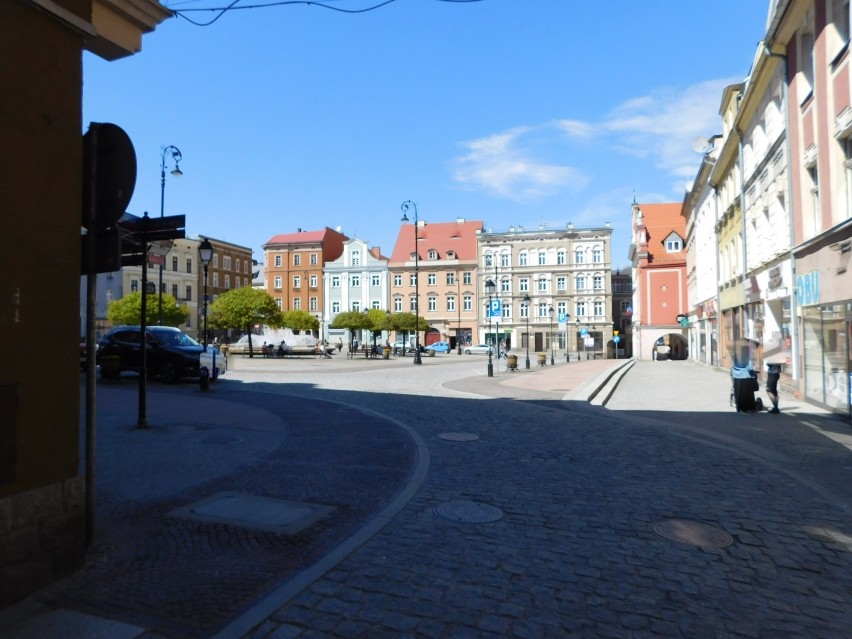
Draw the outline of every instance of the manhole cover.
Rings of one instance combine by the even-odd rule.
[[[477,434],[468,432],[446,432],[438,434],[439,438],[450,441],[463,442],[475,441],[481,439]]]
[[[202,521],[268,531],[281,534],[295,534],[333,511],[333,506],[303,502],[299,502],[232,492],[222,492],[205,499],[172,511],[169,515]]]
[[[666,539],[680,543],[692,545],[704,548],[722,548],[731,544],[734,540],[728,533],[721,529],[695,521],[687,520],[668,520],[651,524],[651,530],[658,535]]]
[[[448,520],[467,523],[487,523],[496,521],[502,518],[504,513],[498,508],[485,504],[471,501],[459,500],[444,503],[434,508],[433,512],[438,516]]]

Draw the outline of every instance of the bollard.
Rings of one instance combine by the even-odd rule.
[[[210,382],[208,367],[204,366],[200,368],[199,375],[200,389],[203,391],[208,391]]]

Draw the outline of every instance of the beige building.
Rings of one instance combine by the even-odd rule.
[[[570,223],[561,229],[542,228],[531,231],[517,226],[501,232],[483,231],[478,236],[478,343],[503,343],[511,351],[544,352],[562,358],[605,356],[612,339],[611,228],[608,223],[602,228],[577,229]],[[488,279],[495,283],[496,291],[489,301],[485,286]]]

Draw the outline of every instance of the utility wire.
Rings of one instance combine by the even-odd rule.
[[[319,2],[312,0],[279,0],[258,4],[236,6],[243,0],[235,0],[224,7],[196,8],[173,10],[174,15],[184,19],[196,26],[210,26],[229,11],[248,9],[259,9],[280,6],[301,4],[323,8],[344,13],[355,14],[364,13],[375,10],[397,1],[398,0],[385,0],[374,5],[360,9],[347,9],[337,6],[333,6],[324,2]],[[189,12],[198,12],[200,11],[211,11],[218,12],[214,18],[207,22],[199,22],[188,18],[185,14]],[[433,0],[438,2],[457,3],[464,3],[481,2],[485,0]]]

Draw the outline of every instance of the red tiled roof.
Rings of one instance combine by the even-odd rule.
[[[664,243],[671,233],[676,233],[685,243],[686,235],[686,221],[681,214],[682,203],[662,203],[658,204],[639,204],[647,234],[647,244],[649,253],[653,256],[655,264],[670,262],[682,262],[685,258],[685,245],[682,253],[672,254],[666,253]]]
[[[439,259],[447,259],[448,251],[453,251],[459,260],[475,260],[477,256],[477,230],[483,230],[483,221],[467,221],[428,223],[421,220],[417,233],[419,248],[419,259],[425,259],[431,249],[437,251]],[[401,225],[399,233],[390,260],[391,264],[410,261],[414,248],[414,223],[406,223]]]
[[[286,234],[281,234],[274,236],[263,245],[276,244],[312,243],[317,243],[322,242],[327,233],[331,231],[327,226],[325,229],[313,231],[304,231]]]

